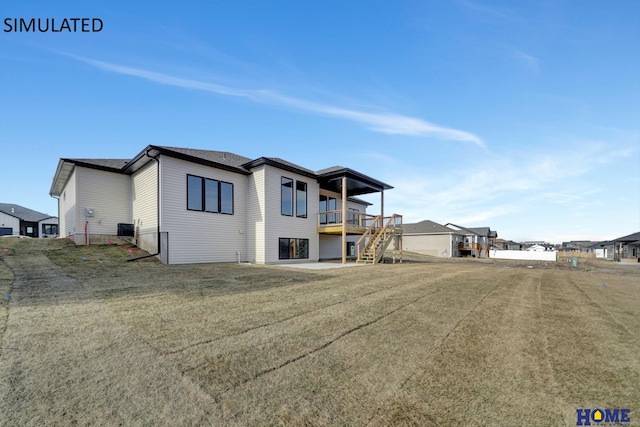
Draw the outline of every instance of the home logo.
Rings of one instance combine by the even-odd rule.
[[[576,410],[577,414],[577,419],[576,426],[589,426],[594,425],[599,426],[618,425],[626,423],[630,423],[630,408],[603,409],[579,408]]]

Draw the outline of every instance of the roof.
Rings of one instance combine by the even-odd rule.
[[[252,160],[251,159],[233,153],[222,151],[195,149],[177,147],[157,146],[157,147],[164,151],[165,154],[182,154],[189,157],[201,159],[209,161],[213,163],[231,166],[242,170],[242,165]]]
[[[50,218],[54,218],[53,216],[33,210],[27,208],[16,204],[0,203],[0,211],[6,214],[27,222],[38,222]]]
[[[380,192],[394,188],[388,184],[346,167],[338,166],[333,166],[316,172],[318,179],[322,188],[340,193],[341,191],[341,178],[347,177],[347,191],[349,195],[359,195]]]
[[[106,171],[131,175],[146,164],[161,155],[165,155],[246,175],[251,174],[251,169],[261,165],[269,165],[318,180],[322,188],[338,192],[342,191],[340,178],[348,177],[347,187],[348,195],[353,196],[383,191],[393,188],[389,185],[354,170],[340,166],[336,166],[316,172],[293,163],[276,157],[261,157],[255,160],[229,152],[210,150],[175,147],[149,145],[132,159],[83,159],[61,158],[56,171],[50,191],[50,196],[59,197],[75,166],[79,166]]]
[[[355,197],[348,197],[347,200],[356,203],[363,205],[370,206],[372,206],[372,203],[369,202]]]
[[[312,178],[317,179],[317,175],[312,170],[304,168],[298,165],[291,162],[286,161],[282,159],[273,157],[261,157],[257,159],[243,164],[243,167],[248,170],[264,164],[272,166],[295,173]]]
[[[122,169],[131,159],[65,159],[82,166],[94,167],[99,168],[103,168],[109,170],[118,171]]]
[[[428,220],[424,220],[417,223],[403,224],[403,234],[464,234],[457,231],[432,221]]]
[[[471,229],[467,228],[451,223],[447,223],[445,226],[452,229],[461,232],[457,234],[472,235],[482,235]]]
[[[613,240],[615,242],[627,242],[632,243],[637,241],[640,240],[640,232],[636,232],[629,235],[618,238]]]
[[[492,234],[490,227],[471,227],[467,229],[481,236],[489,237],[493,237]]]

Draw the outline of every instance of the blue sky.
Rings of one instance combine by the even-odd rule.
[[[558,241],[609,239],[640,231],[640,0],[565,0],[505,1],[470,0],[406,1],[95,1],[16,1],[3,1],[0,40],[0,200],[57,215],[57,203],[48,193],[59,158],[131,158],[149,144],[229,151],[251,158],[263,156],[279,157],[313,170],[342,164],[395,186],[385,194],[385,213],[402,213],[407,223],[425,219],[468,226],[489,226],[505,239]],[[101,18],[103,30],[95,33],[6,32],[5,18],[69,18],[73,17]],[[379,210],[379,196],[371,196],[372,211]]]

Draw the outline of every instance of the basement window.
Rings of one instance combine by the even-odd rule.
[[[283,260],[288,259],[309,259],[309,239],[287,238],[279,238],[279,259]]]

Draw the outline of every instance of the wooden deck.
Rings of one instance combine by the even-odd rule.
[[[342,210],[334,210],[332,211],[322,212],[318,214],[317,232],[321,234],[340,235],[342,234]],[[347,211],[346,232],[347,235],[361,235],[365,233],[368,227],[372,225],[376,217],[377,216],[351,211]]]
[[[338,235],[342,235],[342,224],[326,224],[322,225],[318,225],[317,232],[321,234]],[[365,233],[367,229],[363,227],[351,226],[347,223],[346,232],[347,235],[361,235]]]

